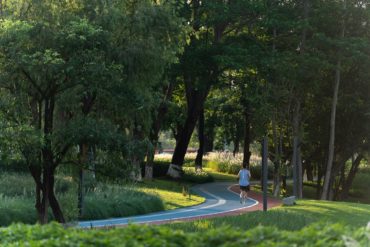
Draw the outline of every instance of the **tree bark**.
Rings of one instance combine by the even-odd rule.
[[[156,116],[152,124],[150,135],[150,140],[152,144],[152,147],[149,151],[148,149],[147,160],[145,164],[145,179],[150,180],[153,178],[153,170],[155,151],[156,150],[158,146],[159,132],[160,132],[163,121],[164,118],[168,111],[168,107],[167,104],[168,100],[172,97],[174,87],[173,82],[170,82],[166,90],[165,95],[163,99],[158,108]]]
[[[53,129],[53,121],[54,115],[55,99],[53,95],[49,98],[45,99],[44,112],[44,147],[42,148],[43,166],[43,195],[42,206],[44,218],[43,224],[47,222],[47,210],[49,202],[55,218],[59,223],[65,223],[65,219],[61,210],[58,202],[54,194],[54,173],[56,167],[54,163],[54,158],[53,154],[52,147],[51,137]]]
[[[78,192],[78,204],[79,216],[81,217],[83,213],[84,190],[84,170],[83,166],[88,164],[88,145],[84,143],[79,145],[80,150],[79,153],[79,166],[80,164],[78,175],[79,175]]]
[[[338,99],[338,95],[340,80],[340,73],[341,63],[340,59],[337,63],[336,70],[335,82],[333,96],[331,112],[330,127],[329,148],[328,155],[328,159],[324,181],[323,190],[321,198],[322,200],[326,200],[329,199],[330,183],[331,185],[332,175],[333,161],[334,157],[335,139],[335,127],[336,111],[336,107]]]
[[[248,170],[250,167],[250,158],[251,154],[250,149],[251,138],[250,134],[251,122],[249,108],[250,107],[246,106],[244,112],[245,124],[244,139],[243,158],[243,166],[245,165],[247,168]]]
[[[183,128],[181,133],[179,133],[177,142],[171,162],[171,164],[167,173],[170,176],[174,178],[179,178],[182,174],[182,167],[187,149],[191,136],[193,132],[200,113],[204,105],[204,102],[209,91],[209,88],[202,92],[195,89],[190,89],[187,94],[188,104],[188,108],[186,120]]]
[[[280,193],[280,168],[281,160],[279,148],[279,143],[280,143],[277,136],[276,114],[274,114],[272,121],[273,134],[274,148],[275,153],[274,154],[274,179],[273,192],[274,196],[278,196]]]
[[[83,213],[84,190],[84,168],[83,166],[88,164],[88,153],[89,147],[88,143],[81,143],[79,146],[79,153],[78,157],[79,161],[78,176],[79,181],[78,186],[78,204],[79,216],[81,217]],[[87,117],[91,111],[97,97],[96,92],[91,93],[89,92],[87,90],[81,100],[82,104],[81,109],[83,116]]]
[[[198,125],[198,133],[199,147],[197,153],[197,155],[195,161],[195,166],[196,170],[202,170],[202,164],[204,152],[204,112],[204,108],[202,108],[199,116]]]
[[[328,152],[328,160],[324,180],[323,191],[321,197],[322,200],[326,200],[329,199],[330,185],[332,181],[332,171],[334,155],[335,147],[335,133],[336,115],[336,111],[338,99],[338,95],[341,77],[341,59],[339,58],[336,65],[335,76],[335,80],[333,94],[332,106],[331,111],[330,128],[330,132]],[[345,34],[345,21],[343,16],[342,22],[342,26],[340,38],[344,38]],[[343,0],[343,6],[344,12],[346,9],[346,0]]]
[[[300,146],[300,132],[301,110],[301,103],[299,99],[297,98],[296,100],[296,104],[293,115],[293,153],[292,162],[293,174],[295,174],[295,178],[293,181],[293,185],[295,193],[294,194],[296,197],[301,198],[303,197],[302,182],[302,168]]]
[[[343,185],[340,197],[342,200],[347,199],[349,194],[349,190],[351,187],[354,179],[357,173],[362,159],[364,158],[362,154],[359,154],[356,159],[352,161],[352,164],[348,175]]]
[[[54,187],[55,181],[54,174],[55,172],[53,167],[52,169],[48,170],[48,172],[49,180],[48,178],[49,184],[49,190],[48,197],[50,205],[51,208],[55,219],[56,220],[60,223],[65,223],[65,219],[62,211],[59,204],[54,192]]]
[[[239,154],[239,148],[240,142],[238,132],[237,135],[234,139],[234,143],[233,156],[235,157],[238,152]]]
[[[305,165],[305,169],[307,176],[307,180],[313,182],[313,169],[312,162],[310,160],[306,160]]]
[[[205,131],[204,138],[204,151],[205,153],[212,152],[214,147],[214,128],[212,125],[211,129],[208,129],[208,131]]]

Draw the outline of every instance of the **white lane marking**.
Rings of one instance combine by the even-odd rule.
[[[178,214],[179,212],[172,212],[160,214],[134,217],[130,218],[122,218],[118,219],[104,220],[92,221],[82,222],[82,224],[90,224],[86,226],[80,225],[78,226],[82,228],[89,227],[102,227],[115,225],[120,226],[126,225],[130,223],[137,223],[144,224],[156,222],[167,221],[173,221],[182,219],[186,219],[198,217],[214,215],[227,213],[240,210],[241,209],[249,208],[257,205],[260,203],[248,196],[248,200],[254,201],[254,203],[250,205],[229,210],[213,213],[206,213],[201,215],[193,216],[185,216],[173,218],[165,219],[161,219],[139,222],[141,221],[123,223],[111,224],[114,222],[125,220],[140,220],[144,218],[160,216],[165,215]],[[185,210],[181,211],[181,212],[186,212],[204,209],[221,205],[225,204],[226,200],[211,193],[201,188],[198,188],[203,192],[217,199],[218,201],[217,203],[200,208]],[[239,195],[238,193],[231,191],[231,187],[235,185],[230,185],[227,189],[228,191],[233,193]],[[104,222],[109,223],[104,225]],[[103,223],[103,225],[100,224]]]
[[[211,193],[207,191],[202,188],[199,189],[199,190],[206,194],[207,194],[217,199],[219,201],[216,204],[205,206],[199,209],[204,209],[211,208],[222,205],[226,203],[226,200]]]

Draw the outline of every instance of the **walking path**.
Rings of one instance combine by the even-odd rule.
[[[184,221],[198,219],[207,217],[229,215],[239,214],[243,212],[261,210],[262,206],[262,196],[256,193],[250,192],[246,204],[240,204],[238,192],[239,192],[239,188],[234,183],[228,182],[219,182],[215,183],[211,183],[198,185],[193,187],[192,191],[201,196],[205,197],[206,201],[200,205],[172,210],[154,213],[138,216],[119,218],[115,218],[102,220],[84,221],[79,222],[79,227],[83,228],[104,227],[121,226],[126,225],[129,223],[136,223],[157,224],[166,223],[170,221],[180,220]],[[279,200],[273,199],[269,199],[270,206],[276,206],[280,204]]]

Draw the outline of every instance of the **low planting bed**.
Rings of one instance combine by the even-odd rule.
[[[290,232],[272,227],[268,227],[258,226],[249,231],[245,231],[236,228],[224,227],[203,232],[193,233],[186,233],[180,230],[174,230],[168,227],[162,226],[153,226],[131,225],[125,228],[117,229],[92,230],[64,229],[61,225],[53,224],[45,226],[12,225],[11,227],[0,229],[1,245],[8,246],[91,246],[172,246],[182,246],[186,247],[191,246],[197,247],[216,246],[325,246],[368,246],[370,235],[370,230],[363,227],[356,229],[349,228],[339,224],[315,224],[297,231]]]

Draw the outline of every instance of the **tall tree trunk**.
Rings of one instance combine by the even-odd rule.
[[[296,104],[293,115],[293,153],[292,162],[293,174],[295,174],[295,178],[293,182],[294,189],[296,197],[301,198],[303,197],[302,182],[302,167],[300,149],[300,135],[301,108],[301,104],[300,100],[296,97]]]
[[[329,148],[328,149],[328,160],[324,180],[323,191],[321,197],[322,200],[326,200],[329,199],[330,185],[332,182],[332,171],[334,155],[335,147],[335,131],[336,111],[338,99],[338,95],[341,77],[341,59],[339,58],[336,65],[335,76],[335,80],[333,94],[331,113],[330,126]],[[345,21],[343,16],[342,22],[342,26],[340,38],[344,38],[345,34]],[[343,8],[346,12],[346,0],[343,0]]]
[[[45,99],[44,114],[44,145],[42,149],[43,165],[43,193],[42,206],[44,217],[43,223],[47,223],[47,209],[50,202],[50,207],[51,207],[55,218],[58,222],[63,223],[65,222],[63,214],[61,210],[58,202],[54,194],[54,177],[55,167],[53,154],[52,147],[51,137],[53,129],[53,121],[54,115],[55,99],[53,95],[49,98]]]
[[[158,108],[156,116],[152,124],[150,135],[150,140],[152,144],[152,148],[148,150],[147,159],[146,163],[145,164],[145,179],[150,180],[153,178],[153,170],[155,151],[158,147],[159,132],[160,132],[163,121],[164,118],[168,111],[168,108],[167,103],[172,96],[173,92],[173,88],[174,86],[172,81],[169,83],[165,93],[165,95],[163,99]]]
[[[54,168],[51,168],[48,175],[49,177],[48,181],[49,179],[50,186],[49,184],[50,189],[48,195],[49,202],[55,219],[60,223],[65,223],[65,219],[59,204],[57,199],[56,198],[54,191],[55,178],[54,177]]]
[[[234,139],[234,143],[233,156],[235,157],[238,152],[239,152],[240,138],[238,133],[237,133]]]
[[[88,143],[80,143],[79,148],[79,152],[78,157],[79,161],[78,174],[79,183],[78,184],[78,204],[79,216],[81,217],[83,213],[84,190],[84,165],[88,166],[88,153],[89,147]],[[96,92],[89,93],[91,92],[86,91],[81,100],[82,104],[81,110],[83,115],[83,116],[87,117],[91,111],[94,104],[97,96]]]
[[[250,166],[250,158],[251,154],[250,149],[251,138],[250,134],[251,122],[249,108],[250,107],[246,106],[244,112],[245,124],[244,139],[243,158],[243,165],[245,165],[249,170]]]
[[[322,192],[322,186],[321,182],[322,184],[323,173],[324,169],[323,168],[325,162],[323,161],[322,160],[321,165],[319,164],[317,164],[318,168],[317,166],[317,180],[316,185],[317,183],[316,192],[316,198],[319,199],[320,199]]]
[[[340,73],[341,63],[340,59],[337,63],[336,70],[335,83],[333,95],[332,106],[331,111],[330,128],[329,147],[328,156],[328,160],[326,168],[326,171],[324,179],[323,190],[321,198],[322,200],[326,200],[329,199],[330,184],[332,179],[332,172],[334,155],[335,133],[336,106],[338,99],[338,95],[340,80]]]
[[[278,196],[280,193],[280,163],[281,159],[280,155],[279,144],[280,143],[278,139],[277,133],[276,114],[277,113],[275,113],[272,120],[273,135],[274,147],[274,177],[273,192],[274,196]]]
[[[170,177],[177,178],[181,177],[183,163],[190,139],[193,132],[200,113],[202,108],[203,108],[206,97],[208,95],[209,89],[207,89],[203,92],[193,89],[187,93],[188,104],[188,108],[187,115],[184,126],[181,133],[179,133],[177,142],[171,162],[171,164],[167,173]]]
[[[79,178],[78,189],[78,204],[79,216],[81,217],[83,213],[84,190],[84,170],[83,166],[88,164],[88,145],[84,143],[79,145],[79,150],[80,148],[79,155],[79,165],[80,165],[78,173]]]
[[[293,164],[293,169],[295,169],[296,177],[295,181],[293,186],[295,187],[296,195],[299,199],[303,197],[303,177],[301,157],[301,101],[301,97],[298,91],[295,99],[296,103],[294,108],[293,119],[293,138],[296,142],[297,145],[293,145],[294,148],[293,153],[293,160],[295,161]],[[307,29],[306,24],[303,28],[301,41],[299,49],[301,56],[303,56],[305,52],[306,44]],[[307,23],[308,19],[309,5],[309,0],[304,0],[303,5],[303,21]]]
[[[204,112],[204,108],[202,108],[199,116],[198,125],[198,133],[199,147],[197,153],[197,155],[195,161],[195,166],[196,170],[202,170],[202,164],[204,152]]]
[[[352,160],[352,162],[351,167],[346,180],[344,181],[340,197],[342,200],[347,199],[349,194],[349,190],[351,187],[354,179],[357,173],[362,159],[363,159],[363,155],[361,154],[357,156],[356,159]]]
[[[306,160],[305,165],[305,169],[307,176],[307,180],[313,182],[313,169],[312,162],[310,160]]]
[[[43,212],[44,212],[42,202],[42,194],[43,185],[41,179],[41,168],[40,166],[36,164],[36,165],[29,163],[28,167],[31,174],[34,180],[36,185],[35,194],[35,207],[37,214],[38,218],[38,222],[41,224],[45,223]]]
[[[204,151],[205,153],[212,152],[214,147],[214,126],[212,126],[211,129],[209,129],[205,128],[204,139]]]

